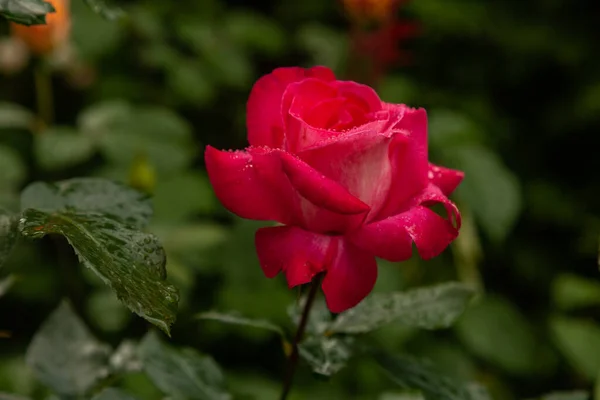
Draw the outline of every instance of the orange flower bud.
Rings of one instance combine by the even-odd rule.
[[[32,53],[39,55],[46,55],[65,43],[68,39],[70,32],[71,24],[69,8],[69,0],[45,0],[53,5],[55,12],[46,15],[46,25],[41,25],[27,26],[14,23],[11,23],[12,34],[26,43]]]
[[[362,21],[383,21],[392,18],[399,0],[342,0],[343,5],[347,13],[354,19]]]

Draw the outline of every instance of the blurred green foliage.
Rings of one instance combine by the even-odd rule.
[[[466,179],[454,196],[465,216],[463,234],[447,253],[427,263],[415,258],[401,265],[382,262],[376,292],[387,292],[457,279],[485,291],[451,330],[426,332],[391,324],[369,336],[388,350],[428,358],[449,377],[482,383],[496,400],[538,397],[580,399],[582,394],[560,394],[570,389],[592,391],[600,371],[600,284],[597,266],[600,225],[597,133],[600,128],[600,62],[597,35],[598,4],[591,1],[551,0],[521,1],[413,0],[401,9],[403,16],[419,24],[419,36],[401,45],[411,49],[412,64],[389,70],[376,87],[383,100],[425,107],[429,115],[431,161],[466,171]],[[289,326],[285,306],[298,298],[281,279],[269,280],[263,277],[254,251],[253,231],[266,224],[239,220],[225,211],[215,199],[202,166],[203,145],[234,149],[245,146],[244,107],[252,82],[276,66],[325,64],[344,77],[351,41],[349,24],[336,0],[191,1],[129,0],[110,3],[125,13],[114,21],[103,19],[82,1],[72,0],[73,24],[71,57],[52,60],[56,124],[44,128],[37,122],[33,78],[34,61],[21,71],[4,70],[7,54],[0,54],[0,206],[18,211],[20,190],[30,182],[86,176],[109,177],[154,194],[155,213],[149,229],[160,237],[167,251],[169,279],[182,293],[178,319],[172,330],[173,344],[192,347],[213,357],[225,371],[229,385],[250,398],[273,399],[279,391],[284,353],[279,336],[267,330],[243,328],[196,319],[197,314],[211,309],[240,311],[242,315]],[[47,391],[34,377],[23,356],[32,337],[65,293],[58,257],[50,242],[19,242],[0,273],[0,332],[10,332],[8,339],[0,335],[0,390],[43,399]],[[300,368],[294,399],[405,399],[419,396],[402,392],[367,360],[350,365],[328,381],[315,380],[307,367]],[[148,325],[132,316],[95,277],[82,269],[83,291],[77,309],[95,336],[116,347],[125,338],[141,339]],[[159,382],[134,372],[118,383],[124,392],[141,399],[156,399],[169,382]],[[191,363],[208,361],[197,353],[173,353]],[[146,337],[146,345],[160,346],[157,338]],[[101,399],[126,395],[111,392],[97,396]],[[8,222],[0,213],[0,231]],[[428,368],[417,365],[415,371],[425,374]],[[8,34],[8,25],[3,23],[0,31]]]

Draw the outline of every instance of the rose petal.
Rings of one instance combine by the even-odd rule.
[[[361,301],[371,292],[375,284],[377,277],[377,266],[376,261],[373,255],[360,249],[351,243],[341,238],[335,238],[338,242],[336,255],[328,266],[322,285],[328,307],[333,313],[339,313],[357,305]]]
[[[293,67],[275,69],[273,72],[262,77],[254,84],[247,103],[247,122],[248,140],[252,146],[267,146],[275,148],[281,147],[284,139],[283,121],[281,114],[281,103],[283,94],[289,84],[310,77],[326,81],[334,81],[335,77],[332,71],[325,67],[318,66],[308,69]]]
[[[315,275],[324,270],[331,255],[331,251],[336,250],[332,245],[332,237],[313,233],[296,227],[286,226],[260,228],[256,233],[255,240],[258,257],[263,271],[268,278],[272,278],[282,271],[286,274],[286,278],[290,288],[302,284],[310,282]]]
[[[368,86],[351,81],[336,81],[331,84],[338,89],[339,96],[344,97],[349,100],[349,102],[358,106],[362,109],[364,113],[371,113],[379,111],[382,109],[382,102],[374,89]]]
[[[298,223],[299,212],[297,195],[283,170],[279,154],[271,150],[259,150],[251,148],[246,151],[229,152],[219,151],[208,145],[205,154],[205,159],[208,175],[216,195],[225,207],[240,217],[257,220],[272,220],[287,224]]]
[[[370,207],[347,191],[346,189],[337,182],[328,178],[298,158],[286,152],[281,152],[281,158],[284,171],[299,194],[315,205],[336,213],[343,214],[358,214],[368,212]]]
[[[412,254],[412,243],[414,242],[422,259],[429,259],[438,255],[457,237],[460,226],[460,215],[455,205],[443,195],[435,185],[430,185],[421,194],[410,201],[410,207],[404,212],[363,226],[357,231],[350,234],[349,239],[358,246],[373,253],[377,256],[390,261],[403,261],[409,259]],[[443,218],[425,206],[434,203],[442,203],[448,213],[448,218]]]
[[[385,128],[386,120],[368,124],[336,141],[331,141],[326,145],[306,150],[298,154],[301,159],[332,180],[337,182],[357,198],[370,206],[372,210],[369,216],[376,214],[387,199],[392,177],[391,163],[388,156],[391,139],[380,131]]]
[[[428,179],[429,177],[430,182],[439,187],[444,194],[448,196],[455,190],[464,178],[464,173],[461,171],[451,169],[443,167],[430,163],[429,166]]]
[[[427,186],[428,180],[427,176],[429,167],[428,158],[427,131],[427,116],[424,109],[414,109],[401,105],[387,105],[392,110],[396,109],[396,113],[401,113],[401,117],[392,129],[397,133],[390,147],[390,160],[393,171],[389,193],[385,206],[381,209],[376,219],[383,219],[388,216],[398,214],[401,206]]]

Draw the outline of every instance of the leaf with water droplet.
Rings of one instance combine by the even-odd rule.
[[[0,0],[0,14],[9,20],[24,25],[37,25],[45,23],[46,14],[55,11],[53,7],[49,2],[40,0]]]
[[[82,178],[50,184],[36,182],[23,191],[21,205],[23,211],[19,226],[21,234],[30,238],[40,238],[48,234],[59,234],[65,236],[76,252],[81,262],[92,270],[109,286],[116,292],[118,298],[134,312],[156,325],[168,334],[171,325],[175,319],[179,297],[176,288],[166,283],[165,252],[156,236],[141,232],[137,229],[147,223],[152,211],[147,196],[121,185],[100,179]]]
[[[353,338],[349,337],[343,337],[310,336],[299,344],[299,354],[310,366],[314,373],[325,376],[330,376],[336,373],[345,367],[352,355],[352,348]]]
[[[101,343],[96,340],[81,320],[77,317],[68,303],[63,302],[50,316],[35,335],[27,351],[26,361],[36,377],[55,392],[66,397],[83,395],[100,381],[109,375],[109,366],[110,346]]]
[[[116,292],[118,298],[135,313],[156,325],[168,334],[170,325],[174,322],[177,309],[178,295],[177,289],[164,281],[166,274],[166,256],[156,236],[134,230],[113,217],[99,213],[87,212],[60,212],[52,213],[31,209],[23,211],[20,227],[21,232],[25,237],[40,238],[48,234],[59,234],[65,236],[83,264],[93,270],[100,278]]]
[[[429,329],[448,328],[463,313],[475,292],[465,285],[457,282],[450,282],[428,287],[415,289],[404,292],[382,293],[376,293],[368,297],[357,306],[340,314],[328,329],[332,332],[353,334],[370,332],[392,322],[398,322],[408,326]]]
[[[146,226],[152,214],[152,206],[148,196],[124,185],[100,178],[76,178],[53,183],[37,182],[33,183],[24,189],[21,195],[21,210],[30,209],[52,212],[60,210],[75,210],[79,212],[93,212],[105,214],[116,218],[133,227],[142,228]]]

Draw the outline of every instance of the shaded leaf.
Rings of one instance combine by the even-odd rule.
[[[600,304],[600,283],[596,281],[573,274],[564,273],[559,275],[553,280],[552,291],[554,303],[561,309],[566,310],[597,305]]]
[[[27,351],[26,362],[33,370],[38,379],[58,394],[70,396],[82,395],[92,388],[95,384],[109,375],[108,360],[110,353],[110,347],[99,342],[95,339],[84,324],[74,313],[68,303],[63,302],[50,316],[35,335]]]
[[[12,128],[23,129],[30,129],[34,126],[35,120],[35,115],[29,110],[21,105],[5,102],[0,102],[0,129]]]
[[[470,400],[472,399],[468,389],[463,385],[438,373],[433,367],[426,362],[407,356],[393,356],[382,353],[376,353],[375,358],[379,365],[390,379],[401,387],[408,389],[419,389],[427,400]]]
[[[467,310],[455,326],[456,332],[458,336],[468,349],[480,357],[516,375],[542,374],[547,373],[555,367],[556,361],[545,343],[541,341],[536,336],[530,323],[512,304],[502,298],[491,296],[485,296]]]
[[[189,165],[196,154],[196,147],[194,143],[191,128],[187,122],[170,110],[162,107],[129,107],[126,103],[114,102],[87,110],[81,121],[83,131],[93,136],[98,140],[101,151],[112,163],[129,167],[134,161],[136,157],[142,156],[147,157],[151,165],[160,173],[170,173],[177,172]]]
[[[260,14],[247,11],[230,11],[225,22],[225,28],[229,36],[235,43],[269,55],[274,55],[279,53],[285,49],[285,33],[275,21]]]
[[[254,319],[243,317],[238,312],[222,313],[212,311],[203,313],[197,315],[197,318],[202,319],[217,321],[224,323],[238,325],[263,329],[271,331],[281,336],[285,336],[283,329],[270,321],[262,319]]]
[[[4,190],[18,185],[26,178],[26,167],[18,153],[14,150],[12,148],[0,145],[0,190]]]
[[[77,178],[54,183],[35,182],[23,190],[21,197],[21,209],[23,210],[31,208],[46,212],[63,212],[73,211],[82,212],[101,213],[120,220],[131,226],[140,228],[146,226],[152,214],[152,207],[148,196],[123,185],[102,179],[96,178]]]
[[[92,400],[135,400],[136,398],[132,396],[121,390],[113,388],[107,388],[92,398]]]
[[[580,372],[586,375],[591,380],[595,380],[600,370],[600,326],[592,321],[571,318],[559,317],[551,320],[550,327],[558,347],[569,362]]]
[[[35,152],[36,158],[40,166],[48,170],[56,170],[73,166],[88,160],[93,154],[95,150],[95,146],[90,137],[80,134],[72,128],[51,128],[45,131],[41,134],[35,136]]]
[[[331,325],[330,331],[340,333],[363,333],[371,331],[393,322],[398,322],[405,325],[428,329],[448,328],[463,312],[474,294],[473,290],[461,283],[453,282],[425,288],[416,289],[404,292],[386,293],[375,293],[368,297],[357,306],[340,314]]]
[[[18,237],[18,217],[7,212],[0,208],[0,268],[6,262],[13,249]]]
[[[32,238],[40,238],[51,233],[64,235],[74,249],[82,263],[94,271],[100,278],[116,292],[118,298],[132,311],[156,325],[168,334],[171,325],[175,319],[179,297],[176,288],[166,283],[165,253],[157,238],[153,235],[140,232],[130,228],[119,220],[108,215],[93,212],[59,211],[54,213],[28,209],[22,215],[20,230],[23,235]]]
[[[38,0],[0,0],[0,15],[14,22],[25,25],[37,25],[45,23],[46,14],[55,11],[52,5],[46,1]]]
[[[175,349],[161,342],[157,334],[151,331],[142,341],[139,348],[139,355],[144,369],[152,381],[165,393],[176,398],[183,398],[203,400],[210,400],[231,399],[230,395],[224,390],[224,378],[220,369],[211,357],[202,355],[190,348],[180,349]]]
[[[299,344],[299,354],[310,366],[313,371],[319,375],[330,376],[336,373],[345,367],[352,354],[351,346],[352,342],[352,338],[346,338],[319,336],[310,336]]]
[[[119,8],[112,6],[107,5],[104,0],[84,0],[87,5],[95,12],[99,14],[103,17],[107,19],[112,21],[121,18],[125,15],[123,11]]]

